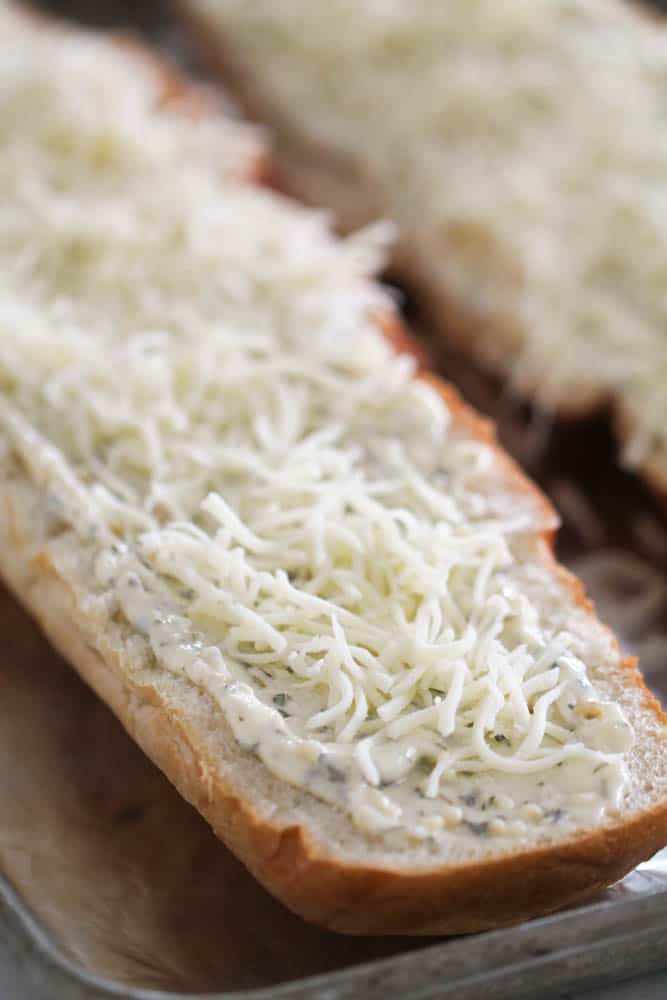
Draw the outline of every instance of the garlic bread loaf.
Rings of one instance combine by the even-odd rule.
[[[498,447],[491,428],[437,378],[419,371],[389,298],[373,280],[386,234],[381,226],[338,240],[323,217],[249,181],[257,139],[243,125],[166,100],[156,69],[105,40],[33,24],[2,3],[0,21],[7,51],[0,65],[0,207],[0,572],[64,655],[116,713],[128,731],[265,886],[304,918],[351,933],[464,933],[518,921],[578,900],[616,879],[667,842],[667,721],[572,576],[556,562],[550,548],[557,521],[549,504]]]

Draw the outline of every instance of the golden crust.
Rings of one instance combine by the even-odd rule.
[[[103,656],[86,640],[86,611],[78,606],[75,591],[46,550],[31,555],[31,540],[24,535],[20,513],[7,496],[0,516],[3,544],[0,554],[0,571],[16,595],[29,608],[53,643],[116,714],[130,734],[183,794],[206,818],[218,835],[272,893],[305,919],[347,933],[453,934],[471,932],[513,923],[551,911],[585,897],[611,883],[667,842],[667,801],[614,825],[563,843],[471,863],[413,868],[353,863],[330,851],[300,824],[270,820],[237,791],[208,747],[206,735],[191,723],[179,702],[138,679],[120,649],[100,640]],[[455,419],[472,434],[495,447],[517,492],[531,492],[543,507],[548,523],[556,525],[551,505],[497,445],[492,424],[467,407],[452,388],[428,372],[421,373],[444,395]],[[415,350],[411,337],[393,317],[380,320],[387,336],[400,350]],[[627,682],[644,690],[645,710],[662,723],[667,721],[631,663]],[[565,578],[580,605],[593,613],[580,584],[568,573]],[[551,543],[553,531],[548,529],[544,539]]]

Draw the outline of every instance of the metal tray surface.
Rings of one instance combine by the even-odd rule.
[[[639,869],[600,902],[531,922],[518,927],[436,945],[423,950],[300,981],[257,990],[216,993],[217,1000],[306,1000],[357,1000],[386,1000],[389,996],[409,1000],[455,997],[459,1000],[475,1000],[483,994],[489,1000],[535,996],[550,997],[570,988],[590,988],[662,967],[667,951],[667,851]],[[129,988],[84,971],[57,949],[6,882],[0,882],[0,953],[18,972],[22,1000],[101,1000],[121,997],[130,1000],[166,1000],[178,996],[172,992]],[[181,1000],[202,1000],[204,994],[180,993]]]
[[[462,939],[346,938],[306,925],[273,900],[248,874],[128,738],[118,723],[52,650],[9,595],[0,588],[0,613],[5,635],[0,708],[0,998],[10,1000],[68,1000],[202,998],[261,1000],[332,1000],[455,997],[459,1000],[543,997],[599,986],[667,966],[667,848],[588,904],[511,928]],[[498,383],[484,377],[459,358],[431,344],[434,366],[457,384],[470,401],[497,420],[501,439],[559,506],[565,524],[558,543],[561,558],[583,576],[604,617],[618,630],[627,651],[640,653],[649,683],[667,702],[667,521],[665,513],[635,478],[618,470],[613,442],[604,419],[573,427],[548,427],[544,417],[519,406]],[[169,4],[153,0],[53,0],[46,6],[102,26],[135,26],[193,65],[192,55],[168,16]],[[633,571],[605,571],[605,561],[621,554],[646,568],[658,584],[649,608]]]

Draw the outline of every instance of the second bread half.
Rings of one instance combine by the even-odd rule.
[[[638,468],[662,495],[667,492],[667,151],[661,139],[667,125],[667,28],[625,0],[448,0],[447,4],[424,0],[335,0],[323,6],[304,0],[247,3],[243,0],[182,0],[181,8],[209,55],[254,116],[273,126],[275,163],[281,182],[303,199],[332,208],[344,229],[386,216],[398,226],[392,269],[415,293],[433,327],[476,360],[509,378],[518,391],[560,415],[582,415],[611,406],[625,463]]]

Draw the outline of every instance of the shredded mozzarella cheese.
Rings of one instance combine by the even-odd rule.
[[[491,446],[469,436],[434,388],[417,378],[411,358],[395,354],[377,328],[377,313],[390,305],[365,277],[376,266],[384,229],[336,242],[321,217],[238,181],[200,155],[200,122],[168,126],[141,84],[137,92],[111,56],[98,72],[97,45],[88,41],[55,42],[47,33],[4,72],[12,85],[0,86],[0,203],[8,221],[0,237],[0,419],[16,459],[45,495],[48,512],[96,552],[97,586],[112,591],[128,626],[146,636],[158,664],[203,686],[218,700],[236,736],[286,780],[306,783],[307,770],[294,771],[290,753],[307,769],[328,759],[331,784],[341,768],[357,768],[365,788],[402,780],[420,759],[427,764],[422,793],[435,799],[443,782],[463,773],[542,774],[571,759],[596,766],[617,762],[630,743],[630,727],[602,708],[586,739],[573,726],[572,707],[591,694],[581,653],[586,640],[556,627],[533,594],[554,587],[535,538],[549,523],[533,495],[514,493]],[[81,150],[92,134],[111,126],[87,78],[105,83],[107,73],[121,109],[110,155],[93,163]],[[377,831],[398,824],[402,807],[380,790],[360,803],[356,819]],[[254,741],[248,716],[254,710],[270,742]],[[0,7],[2,27],[23,31]],[[36,111],[17,128],[16,117],[34,104]]]

